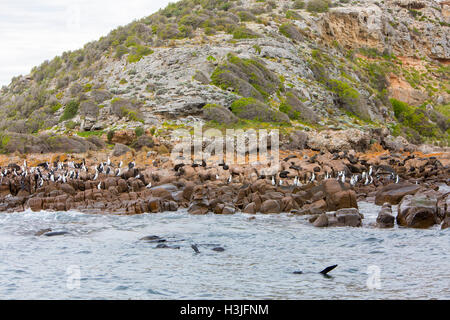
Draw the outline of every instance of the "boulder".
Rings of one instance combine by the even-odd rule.
[[[439,223],[440,220],[438,216],[437,203],[437,198],[425,195],[406,195],[402,200],[398,207],[398,214],[396,218],[398,225],[406,227],[417,228],[427,228]]]
[[[313,216],[309,221],[316,227],[342,227],[346,226],[355,227],[362,227],[362,216],[356,208],[345,208],[337,210],[335,213],[323,213],[319,215]]]
[[[385,186],[378,190],[375,196],[375,205],[382,205],[386,202],[392,204],[390,205],[395,205],[399,204],[403,197],[407,195],[412,195],[416,193],[421,187],[417,185],[406,182],[402,183],[397,184],[393,183]]]
[[[281,208],[279,202],[275,200],[267,200],[262,203],[260,211],[263,213],[267,214],[270,213],[279,213],[281,212]]]
[[[328,225],[328,218],[327,214],[323,213],[322,213],[314,220],[313,225],[316,227],[327,227]]]
[[[380,228],[392,228],[394,225],[395,218],[392,214],[392,208],[390,204],[389,203],[385,203],[382,207],[381,211],[380,211],[376,220],[376,226]]]
[[[327,211],[333,211],[344,208],[358,208],[356,198],[356,194],[353,190],[349,189],[349,186],[338,181],[334,179],[329,179],[324,181],[321,187],[325,196],[325,200],[327,204]]]
[[[131,149],[125,145],[120,143],[116,143],[113,152],[113,156],[116,157],[123,155],[130,151],[131,151]]]
[[[74,195],[77,193],[74,188],[70,185],[66,183],[65,183],[61,185],[61,190],[64,192],[73,196]]]
[[[289,137],[289,142],[287,146],[287,148],[294,150],[303,150],[306,146],[308,135],[304,132],[299,130],[295,130],[297,131],[292,132]]]
[[[257,212],[256,205],[254,202],[250,202],[252,203],[247,204],[243,210],[244,213],[255,214]]]
[[[188,213],[196,215],[201,214],[207,214],[209,210],[209,206],[207,202],[204,200],[202,201],[196,201],[192,202],[188,209]]]
[[[28,205],[33,212],[34,210],[34,212],[42,210],[43,205],[43,201],[42,198],[32,198],[28,200]]]

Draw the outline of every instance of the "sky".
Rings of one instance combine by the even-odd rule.
[[[149,15],[164,7],[170,2],[177,2],[173,0],[40,0],[0,0],[0,86],[8,85],[14,76],[29,74],[32,68],[66,51],[82,48],[84,44],[106,35],[113,29]]]

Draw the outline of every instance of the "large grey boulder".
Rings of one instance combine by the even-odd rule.
[[[113,151],[113,156],[117,157],[127,153],[127,152],[131,151],[131,149],[125,145],[118,143],[116,143],[116,144]]]

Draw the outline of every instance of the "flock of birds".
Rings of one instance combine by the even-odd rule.
[[[46,162],[40,163],[34,167],[28,167],[26,159],[21,167],[15,164],[0,169],[0,184],[4,178],[10,175],[21,178],[21,186],[24,187],[24,181],[29,175],[35,186],[35,190],[43,186],[46,181],[61,183],[66,183],[70,180],[76,180],[80,179],[83,172],[90,175],[90,180],[96,181],[100,174],[117,177],[122,176],[125,172],[133,169],[136,165],[135,161],[130,162],[124,168],[122,160],[118,165],[114,165],[108,156],[107,161],[99,163],[89,168],[84,159],[80,162],[68,161],[63,162],[57,161],[52,163]],[[255,167],[254,169],[258,179],[270,179],[272,186],[289,186],[300,187],[305,184],[312,183],[319,179],[314,171],[305,173],[300,179],[299,173],[292,181],[292,171],[283,170],[275,174],[269,175],[259,174]],[[379,174],[374,172],[373,167],[369,166],[368,171],[364,171],[360,174],[354,174],[348,177],[345,171],[331,172],[327,172],[319,178],[324,180],[335,179],[343,183],[348,181],[351,186],[362,185],[369,185],[373,183],[375,178],[380,178]],[[137,168],[133,172],[131,176],[137,179],[141,179],[148,189],[152,187],[152,182],[146,183],[143,177]],[[180,176],[184,174],[184,169],[185,163],[178,163],[173,168],[176,176]],[[399,175],[391,171],[388,175],[388,179],[397,184],[400,180]],[[201,163],[193,162],[190,166],[207,168],[206,160],[202,160]],[[230,172],[226,181],[227,184],[233,183],[234,172]],[[231,167],[223,162],[217,165],[226,171]],[[296,169],[298,174],[302,168],[291,164],[290,169]],[[101,189],[102,183],[100,180],[96,188]],[[219,174],[216,174],[215,179],[220,180]],[[157,167],[157,161],[153,164]]]
[[[272,186],[291,186],[300,187],[305,184],[312,183],[318,179],[314,171],[306,174],[301,178],[297,174],[292,181],[292,174],[290,178],[291,171],[283,170],[273,175],[260,174],[255,167],[254,171],[258,179],[270,179]],[[374,183],[374,177],[379,180],[381,177],[380,173],[374,173],[373,166],[369,166],[368,170],[364,171],[360,174],[353,174],[348,178],[347,176],[345,171],[338,171],[337,173],[331,172],[327,172],[322,176],[323,180],[334,179],[346,184],[347,180],[351,186],[356,186],[358,183],[364,185],[369,185]],[[399,175],[392,171],[387,174],[387,179],[395,183],[399,183],[400,179]],[[183,163],[179,163],[173,168],[179,176],[184,174],[184,170],[182,168],[187,164]],[[201,164],[195,162],[190,166],[195,167],[200,167],[208,168],[206,163],[203,159]],[[233,182],[233,178],[234,172],[231,172],[225,182],[229,184]],[[229,170],[229,166],[223,162],[217,166],[224,168],[222,170]],[[290,169],[297,170],[297,172],[301,171],[300,167],[291,164]],[[221,180],[218,174],[215,175],[216,180]],[[288,156],[285,160],[289,160]]]
[[[113,176],[118,177],[122,175],[124,171],[133,169],[136,165],[134,161],[128,163],[127,167],[123,168],[123,160],[116,167],[111,161],[109,157],[106,162],[102,162],[90,168],[86,164],[84,159],[79,163],[72,161],[61,162],[57,161],[52,163],[46,162],[40,163],[35,167],[27,165],[26,159],[21,167],[16,164],[10,165],[4,168],[0,168],[0,184],[2,183],[4,178],[9,176],[21,178],[22,188],[26,178],[29,177],[34,181],[35,189],[42,187],[46,181],[61,183],[66,183],[70,180],[79,180],[83,172],[87,174],[91,172],[94,174],[91,180],[97,180],[100,174],[105,174],[107,176]],[[141,175],[138,170],[135,170],[133,177],[137,179],[141,179]],[[101,189],[101,180],[96,188]],[[145,186],[151,189],[151,182]]]

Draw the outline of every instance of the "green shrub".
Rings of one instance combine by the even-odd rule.
[[[307,5],[306,7],[307,11],[316,13],[320,13],[327,12],[331,3],[331,1],[329,0],[310,0]]]
[[[63,121],[71,119],[77,114],[79,106],[79,102],[75,101],[76,100],[71,100],[66,106],[60,120]]]
[[[88,83],[83,87],[83,91],[85,92],[88,92],[92,90],[92,84]]]
[[[399,122],[423,136],[432,137],[437,137],[439,134],[439,129],[430,122],[427,112],[425,110],[411,106],[404,102],[391,98],[390,101],[392,105],[394,112],[395,116]]]
[[[301,9],[305,8],[305,2],[302,0],[295,0],[293,5],[293,9]]]
[[[111,130],[109,131],[108,131],[107,135],[107,139],[109,143],[111,143],[113,136],[114,138],[115,130]]]
[[[70,120],[71,121],[67,121],[65,125],[66,128],[69,129],[74,129],[77,125],[78,127],[78,123],[74,121]]]
[[[135,129],[135,133],[137,137],[138,137],[142,136],[145,132],[144,128],[142,127],[136,127]]]
[[[240,39],[255,38],[259,38],[260,36],[249,29],[243,26],[237,28],[232,32],[233,36],[233,39]]]
[[[343,102],[348,104],[353,105],[359,102],[359,92],[348,84],[348,83],[338,80],[334,79],[330,79],[329,82],[329,86],[331,91],[335,92],[343,101]]]
[[[51,112],[54,113],[58,111],[62,106],[60,103],[56,103],[52,105],[51,108]]]
[[[255,99],[250,97],[251,98],[242,98],[237,100],[232,103],[231,108],[232,112],[236,114],[239,114],[247,105],[252,104],[256,104],[260,103],[259,101]]]
[[[286,18],[296,20],[300,20],[301,18],[301,16],[297,13],[295,11],[289,10],[286,13]]]
[[[140,45],[135,46],[132,51],[127,58],[127,60],[129,63],[133,63],[137,62],[143,58],[141,57],[143,57],[151,54],[155,52],[150,48],[146,46]]]

